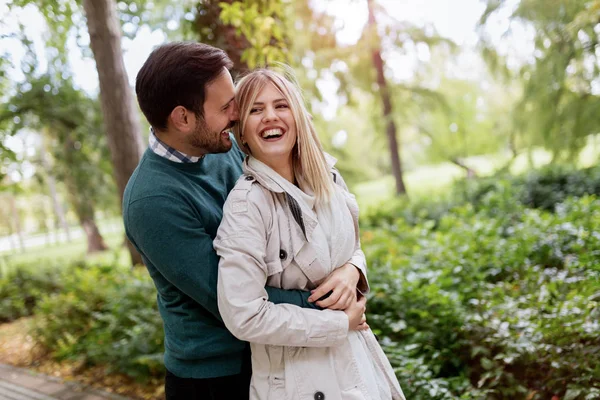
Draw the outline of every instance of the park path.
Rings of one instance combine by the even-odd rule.
[[[4,364],[0,364],[0,400],[112,400],[129,400],[127,398],[80,385],[75,383],[65,382],[55,378],[33,372],[25,369],[17,368]]]

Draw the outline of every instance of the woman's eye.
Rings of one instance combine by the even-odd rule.
[[[287,104],[278,104],[276,108],[284,109],[289,108]]]
[[[261,111],[260,110],[259,108],[253,108],[250,110],[250,114],[253,114]]]

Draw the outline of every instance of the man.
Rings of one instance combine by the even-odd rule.
[[[237,340],[225,327],[219,314],[216,295],[218,260],[212,244],[222,217],[222,208],[228,194],[242,173],[241,165],[243,154],[231,138],[229,130],[238,118],[230,69],[233,64],[222,50],[200,43],[170,43],[154,50],[139,72],[136,81],[136,91],[140,107],[152,127],[149,146],[128,184],[123,198],[123,214],[127,236],[140,252],[158,291],[157,301],[165,329],[165,365],[167,369],[165,388],[167,399],[247,399],[251,371],[247,343]],[[268,288],[269,301],[313,308],[352,308],[364,310],[364,302],[356,302],[356,284],[365,278],[353,264],[348,264],[331,275],[311,297],[311,301],[331,291],[330,297],[314,304],[308,301],[311,293]]]

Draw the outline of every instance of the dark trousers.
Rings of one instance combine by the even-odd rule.
[[[165,380],[165,388],[166,400],[248,400],[251,372],[250,363],[245,362],[240,374],[214,378],[197,379],[191,378],[179,378],[167,370]]]

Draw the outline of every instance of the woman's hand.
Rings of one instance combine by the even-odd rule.
[[[360,277],[360,272],[353,264],[347,263],[345,265],[335,270],[315,289],[311,291],[311,295],[308,299],[309,302],[315,302],[318,307],[336,310],[345,310],[356,302],[356,295],[357,287]],[[328,295],[328,297],[321,299],[322,297]]]
[[[362,296],[359,300],[355,301],[344,311],[348,317],[349,323],[349,330],[365,330],[370,328],[366,322],[365,310],[366,312],[366,298]]]

